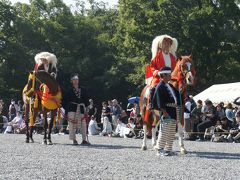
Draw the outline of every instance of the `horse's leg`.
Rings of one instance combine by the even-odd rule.
[[[24,111],[25,115],[25,119],[26,131],[26,141],[24,142],[29,143],[29,105],[27,104],[25,104],[25,113]]]
[[[26,129],[26,143],[29,143],[29,121],[26,117],[25,121]]]
[[[142,148],[140,149],[145,150],[147,150],[147,143],[146,145],[147,137],[147,126],[148,125],[144,124],[143,127],[144,134]]]
[[[180,150],[180,154],[187,154],[187,152],[184,146],[183,140],[184,134],[183,128],[181,122],[181,118],[182,120],[183,116],[182,112],[184,112],[183,109],[184,111],[183,107],[178,107],[176,108],[177,116],[177,127],[178,135]]]
[[[48,126],[48,138],[47,136],[48,141],[48,145],[53,145],[52,141],[51,140],[51,134],[53,126],[53,124],[56,120],[57,117],[56,114],[57,111],[55,110],[53,111],[51,111],[51,118],[50,122]]]
[[[37,111],[34,107],[33,112],[33,114],[32,112],[29,118],[30,124],[29,130],[30,132],[29,136],[30,142],[34,143],[33,136],[33,128],[37,114]]]
[[[157,139],[156,133],[158,129],[159,123],[159,119],[152,128],[152,143],[153,149],[156,149],[156,145]]]
[[[43,115],[44,119],[43,123],[44,133],[43,144],[47,145],[47,130],[48,126],[47,113],[46,109],[44,107],[43,111]]]
[[[184,146],[183,139],[184,134],[183,130],[182,125],[179,121],[177,125],[178,127],[178,134],[179,142],[180,150],[180,154],[187,154],[187,152]]]

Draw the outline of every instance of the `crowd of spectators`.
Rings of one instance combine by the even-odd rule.
[[[240,142],[240,98],[237,98],[234,103],[235,107],[230,102],[224,107],[224,103],[220,103],[215,106],[208,98],[203,102],[202,100],[194,101],[192,96],[190,96],[185,100],[184,119],[184,140],[192,140],[201,141],[210,140],[216,142]],[[96,135],[112,137],[133,138],[143,138],[143,124],[140,113],[140,108],[138,102],[135,102],[127,106],[126,110],[122,107],[121,103],[118,103],[117,99],[102,102],[102,107],[98,109],[93,99],[89,99],[89,104],[87,108],[88,120],[88,135]],[[12,98],[10,105],[6,106],[2,99],[0,102],[0,133],[25,133],[26,127],[24,120],[24,107],[20,101],[16,102]],[[66,116],[62,115],[61,120],[56,123],[53,132],[56,133],[68,133],[68,129]],[[39,114],[35,122],[35,133],[42,133],[43,119],[43,115]],[[64,112],[63,108],[60,112]]]
[[[240,98],[237,98],[234,102],[235,106],[234,108],[232,103],[228,103],[225,107],[223,103],[219,103],[215,107],[211,100],[207,99],[203,102],[199,99],[196,104],[191,96],[186,100],[184,114],[184,140],[192,140],[201,141],[210,140],[216,142],[240,142],[240,102]]]

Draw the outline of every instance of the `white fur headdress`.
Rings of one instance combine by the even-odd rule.
[[[35,58],[35,62],[39,65],[43,62],[41,62],[41,58],[47,59],[46,60],[50,63],[51,63],[53,67],[56,67],[57,63],[57,59],[55,55],[51,53],[47,52],[42,52],[37,54],[36,54]]]
[[[177,39],[165,34],[166,35],[162,35],[155,37],[152,43],[152,59],[156,56],[158,49],[162,47],[162,45],[163,39],[167,38],[172,40],[172,44],[170,48],[170,52],[175,56],[176,56],[175,54],[177,50],[178,44]]]

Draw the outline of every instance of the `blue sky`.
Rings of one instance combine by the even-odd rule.
[[[97,2],[101,2],[100,1],[108,3],[109,7],[114,7],[112,6],[117,5],[118,1],[119,0],[96,0]],[[29,0],[9,0],[13,3],[20,2],[25,3],[29,3]],[[76,1],[72,0],[63,0],[65,4],[69,5],[74,4],[76,4],[74,2]],[[51,0],[44,0],[48,2]]]

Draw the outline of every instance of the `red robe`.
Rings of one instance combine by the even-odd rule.
[[[158,73],[162,67],[166,66],[165,63],[163,55],[161,49],[159,49],[155,57],[152,59],[150,64],[150,68],[152,72],[153,78],[151,82],[151,87],[155,87],[160,81],[160,77],[159,77]],[[176,65],[176,59],[174,55],[170,53],[169,53],[171,61],[171,65],[172,71],[173,71]]]

